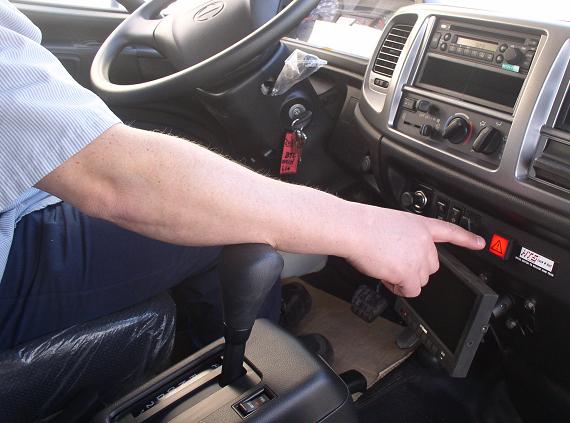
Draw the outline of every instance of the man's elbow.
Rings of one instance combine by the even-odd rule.
[[[117,223],[128,220],[132,213],[123,199],[125,197],[111,187],[107,187],[94,190],[86,190],[77,195],[62,199],[71,204],[83,213],[90,216],[112,222]]]

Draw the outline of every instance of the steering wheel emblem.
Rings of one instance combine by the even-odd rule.
[[[218,15],[223,9],[225,5],[224,1],[215,1],[209,3],[198,10],[194,16],[194,21],[199,22],[206,21]]]

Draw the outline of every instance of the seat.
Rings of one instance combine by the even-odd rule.
[[[307,274],[320,271],[324,268],[329,256],[316,254],[298,254],[279,251],[278,252],[282,257],[284,261],[284,266],[281,275],[281,279],[291,278],[292,277],[301,277]]]
[[[0,352],[0,422],[65,421],[79,421],[85,402],[93,404],[93,397],[102,399],[106,402],[129,389],[149,373],[162,370],[166,364],[174,343],[176,309],[173,301],[168,294],[162,294],[138,305],[92,321],[70,327],[57,333],[34,340],[10,350]],[[75,402],[83,404],[67,415],[65,411],[73,407]]]

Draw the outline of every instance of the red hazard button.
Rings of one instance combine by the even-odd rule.
[[[503,260],[506,260],[507,258],[508,249],[510,241],[502,236],[493,233],[489,246],[488,251],[493,254],[499,257]]]

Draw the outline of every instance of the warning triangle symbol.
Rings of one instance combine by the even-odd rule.
[[[503,254],[503,252],[501,240],[497,240],[491,247],[491,249],[500,254]]]

